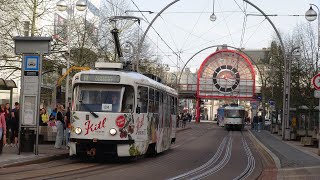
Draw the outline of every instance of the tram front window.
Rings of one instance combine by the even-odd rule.
[[[121,94],[125,94],[125,96],[126,102],[122,103],[126,103],[131,99],[127,97],[128,92],[125,91],[129,91],[133,93],[129,87],[111,85],[107,85],[81,84],[80,86],[76,87],[74,91],[79,93],[75,95],[76,111],[82,111],[105,112],[120,112],[121,106],[126,106],[121,103],[122,98]],[[129,97],[133,98],[133,96]]]
[[[225,110],[225,117],[230,118],[240,118],[244,117],[244,111],[240,110]]]

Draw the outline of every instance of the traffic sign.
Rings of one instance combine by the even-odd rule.
[[[312,82],[314,86],[317,90],[320,90],[320,74],[315,75],[312,79]]]
[[[275,105],[275,101],[273,99],[269,99],[269,105]]]
[[[39,71],[39,59],[40,59],[39,55],[25,55],[24,57],[25,63],[24,70],[27,71]]]

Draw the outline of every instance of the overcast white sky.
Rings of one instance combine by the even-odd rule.
[[[188,60],[194,54],[198,51],[209,46],[216,45],[225,44],[236,47],[243,47],[247,49],[258,49],[269,46],[273,36],[275,34],[273,28],[263,16],[247,16],[246,23],[244,23],[244,13],[239,9],[246,9],[247,14],[260,14],[258,11],[249,5],[246,6],[242,0],[215,0],[215,13],[218,19],[214,22],[209,21],[209,17],[212,13],[213,7],[213,0],[182,0],[172,6],[163,13],[156,21],[154,25],[155,30],[151,29],[147,35],[155,47],[156,55],[164,56],[162,62],[171,66],[176,66],[177,62],[177,56],[171,51],[180,52],[182,61],[179,61],[179,66]],[[288,34],[300,23],[307,23],[304,14],[309,8],[309,3],[317,4],[320,8],[320,1],[314,0],[250,0],[267,14],[277,14],[278,16],[270,18],[281,33]],[[157,12],[152,14],[143,13],[150,22],[157,13],[173,0],[133,0],[141,11],[150,11]],[[210,49],[195,57],[188,66],[192,69],[196,69],[206,57],[214,51],[214,49]],[[142,22],[141,26],[144,30],[149,23]],[[128,0],[133,10],[137,10],[133,3]],[[135,12],[135,16],[143,17],[140,12]],[[317,21],[313,21],[312,24],[317,29]],[[243,28],[243,24],[245,24],[245,31],[242,34]],[[164,40],[170,47],[170,48],[162,41]],[[301,15],[299,16],[291,16],[293,15]],[[157,32],[161,38],[156,34]]]

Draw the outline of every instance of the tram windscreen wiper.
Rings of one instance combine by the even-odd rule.
[[[90,109],[87,105],[88,104],[84,104],[81,99],[80,101],[79,99],[79,101],[81,104],[82,106],[83,104],[83,108],[84,106],[86,110],[90,112],[90,114],[91,114],[96,118],[100,117]]]

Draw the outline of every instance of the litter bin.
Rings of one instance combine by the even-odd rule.
[[[23,130],[21,131],[20,144],[21,148],[21,152],[32,152],[34,151],[35,137],[34,130],[30,130],[26,129],[28,130]]]

